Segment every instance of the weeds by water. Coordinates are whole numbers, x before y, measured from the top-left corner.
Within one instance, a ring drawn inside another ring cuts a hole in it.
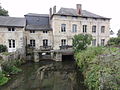
[[[84,83],[87,85],[89,90],[119,90],[120,88],[120,57],[119,48],[113,48],[115,47],[110,48],[102,47],[96,47],[92,48],[88,48],[88,49],[75,54],[77,64],[80,68],[80,70],[83,74],[85,78]]]

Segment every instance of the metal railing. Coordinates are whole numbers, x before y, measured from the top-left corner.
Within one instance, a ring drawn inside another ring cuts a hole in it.
[[[61,50],[62,49],[72,49],[73,46],[71,45],[62,45],[64,46],[59,46]]]
[[[40,46],[40,50],[43,51],[48,51],[53,49],[52,46]]]

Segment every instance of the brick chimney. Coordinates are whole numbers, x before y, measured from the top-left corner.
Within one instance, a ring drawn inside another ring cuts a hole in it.
[[[53,9],[53,14],[57,13],[56,12],[56,6],[54,6]]]
[[[50,8],[49,11],[49,16],[51,19],[52,13],[52,8]]]
[[[80,15],[82,14],[82,5],[81,4],[77,4],[76,6],[77,10],[77,14]]]

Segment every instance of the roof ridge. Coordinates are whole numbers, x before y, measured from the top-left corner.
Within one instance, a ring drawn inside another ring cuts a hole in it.
[[[14,18],[21,19],[25,19],[25,17],[17,17],[5,16],[0,16],[0,17],[7,18]]]

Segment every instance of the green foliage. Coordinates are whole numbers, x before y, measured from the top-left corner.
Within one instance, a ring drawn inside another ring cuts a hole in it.
[[[5,73],[8,74],[16,74],[22,71],[21,69],[17,68],[17,66],[18,66],[22,63],[18,60],[11,60],[7,62],[4,62],[2,66],[2,67]]]
[[[9,12],[0,6],[0,16],[9,16],[8,13]]]
[[[8,66],[4,66],[3,69],[4,70],[6,74],[18,74],[16,73],[21,72],[21,69],[18,68],[14,65],[10,65]]]
[[[0,54],[2,52],[6,52],[7,51],[7,47],[4,45],[0,45]]]
[[[119,28],[117,35],[119,38],[120,36],[120,30]]]
[[[9,78],[5,77],[5,74],[2,73],[2,71],[0,71],[0,86],[1,86],[8,82]]]
[[[120,44],[120,37],[116,37],[118,38],[110,38],[109,42],[108,40],[108,45],[112,45],[119,46]]]
[[[91,64],[91,62],[93,59],[94,58],[98,55],[103,54],[101,53],[105,50],[101,47],[92,47],[88,48],[86,50],[80,51],[80,52],[75,54],[75,57],[77,61],[77,63],[81,70],[84,71],[88,66],[90,62]]]
[[[73,47],[75,52],[77,52],[81,50],[85,50],[87,47],[87,46],[91,44],[92,36],[93,35],[87,34],[83,35],[85,34],[77,34],[79,35],[75,35],[73,39]]]
[[[111,49],[104,47],[96,47],[92,48],[89,48],[81,52],[77,53],[76,54],[75,56],[77,61],[76,61],[85,78],[85,81],[84,81],[86,85],[87,85],[89,90],[119,90],[120,88],[120,59],[119,59],[120,57],[119,48],[112,48],[111,46]]]

